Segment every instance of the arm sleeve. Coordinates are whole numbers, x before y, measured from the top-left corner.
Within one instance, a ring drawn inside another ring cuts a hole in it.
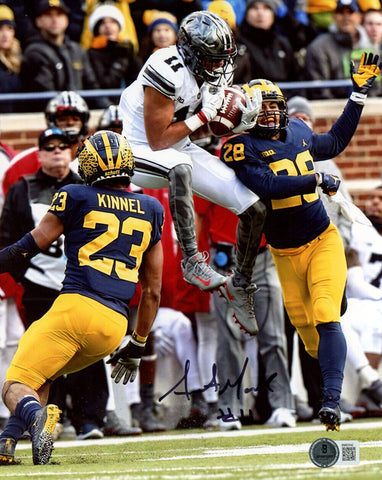
[[[343,151],[350,142],[358,126],[363,107],[349,99],[342,114],[334,124],[328,133],[320,134],[312,134],[312,151],[315,161],[324,160],[336,157],[338,155]]]

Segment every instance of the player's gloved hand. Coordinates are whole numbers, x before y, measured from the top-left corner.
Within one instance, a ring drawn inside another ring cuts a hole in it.
[[[340,186],[341,181],[340,178],[334,175],[325,173],[316,173],[317,181],[317,185],[321,187],[323,192],[324,193],[330,196],[335,195],[337,192]]]
[[[202,101],[202,108],[197,115],[204,115],[206,119],[205,123],[206,123],[213,119],[217,114],[217,112],[222,105],[224,100],[224,86],[216,86],[209,84],[205,82],[200,89]]]
[[[136,339],[133,333],[133,336],[125,347],[114,352],[106,363],[115,365],[110,376],[114,379],[115,383],[119,383],[122,377],[124,377],[123,384],[127,384],[128,381],[132,382],[135,380],[143,353],[145,349],[146,342],[141,342]]]
[[[375,55],[372,53],[367,54],[365,51],[361,58],[360,64],[357,71],[353,61],[351,61],[351,77],[353,85],[353,91],[350,97],[350,99],[363,105],[369,90],[372,86],[376,78],[380,73],[382,64],[379,61],[379,55]]]
[[[246,103],[245,107],[241,102],[238,105],[242,113],[241,121],[239,125],[232,130],[233,133],[239,133],[250,130],[255,126],[259,112],[261,111],[262,105],[262,95],[260,89],[256,88],[257,89],[252,89],[252,95],[251,97],[247,91],[245,94],[246,99]]]
[[[200,111],[185,121],[188,128],[193,131],[206,124],[214,118],[217,114],[217,112],[222,105],[224,100],[224,85],[216,86],[212,85],[206,82],[204,82],[200,89],[201,96],[202,102],[202,107]]]

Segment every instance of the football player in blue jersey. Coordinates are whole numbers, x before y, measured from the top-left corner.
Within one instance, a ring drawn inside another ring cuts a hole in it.
[[[351,64],[353,91],[342,114],[327,134],[315,134],[303,120],[295,119],[289,121],[285,99],[279,87],[268,80],[256,79],[242,87],[249,93],[260,90],[262,95],[262,107],[255,126],[246,133],[231,138],[222,146],[221,159],[234,170],[243,183],[257,194],[267,207],[267,214],[264,231],[275,262],[282,287],[285,304],[291,322],[296,328],[309,354],[318,359],[324,383],[322,405],[318,416],[327,429],[339,430],[340,414],[339,404],[346,354],[346,344],[340,323],[341,306],[344,294],[347,270],[344,250],[341,238],[336,228],[330,221],[315,187],[320,186],[326,195],[335,195],[341,181],[333,175],[315,172],[314,162],[335,157],[345,149],[356,130],[368,91],[380,72],[379,56],[364,53],[358,70]]]
[[[80,370],[113,353],[108,362],[116,364],[111,375],[117,383],[123,378],[123,383],[134,381],[146,341],[159,306],[163,260],[161,237],[163,222],[163,208],[155,198],[126,191],[134,171],[134,161],[130,146],[124,137],[112,131],[100,131],[85,140],[78,154],[79,172],[87,185],[67,185],[56,192],[49,209],[36,228],[15,243],[0,252],[0,272],[12,272],[42,250],[46,249],[61,234],[65,235],[66,272],[61,292],[50,310],[27,330],[20,341],[18,349],[7,372],[2,394],[3,401],[12,413],[9,422],[0,437],[0,464],[15,463],[14,454],[16,443],[26,429],[31,433],[33,464],[47,464],[53,448],[52,434],[61,414],[59,408],[53,404],[46,405],[51,381],[60,376]],[[116,351],[126,334],[128,323],[128,305],[135,291],[139,279],[142,289],[136,327],[127,346]]]

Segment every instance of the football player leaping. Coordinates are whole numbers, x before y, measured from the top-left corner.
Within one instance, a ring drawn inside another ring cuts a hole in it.
[[[345,286],[347,270],[343,243],[337,230],[330,220],[316,190],[318,184],[326,195],[335,195],[341,182],[338,177],[323,173],[315,173],[314,162],[335,157],[345,149],[357,128],[367,93],[380,71],[379,56],[364,53],[357,71],[352,64],[353,91],[342,114],[328,133],[315,134],[306,123],[298,119],[288,120],[286,102],[278,86],[267,80],[254,80],[244,87],[248,92],[261,91],[263,99],[262,109],[255,125],[247,134],[237,136],[227,141],[222,148],[221,157],[235,172],[245,185],[257,193],[268,209],[264,230],[276,265],[289,318],[303,341],[307,352],[318,359],[324,383],[322,405],[318,416],[328,429],[339,429],[340,415],[339,405],[346,354],[346,343],[340,324],[341,307]]]
[[[250,281],[260,241],[265,215],[265,208],[257,196],[242,184],[230,169],[215,157],[191,142],[188,136],[214,118],[223,101],[225,86],[231,83],[236,48],[231,30],[226,22],[218,15],[204,11],[189,14],[180,24],[178,44],[157,50],[149,58],[139,74],[137,80],[123,92],[120,102],[123,125],[123,134],[131,144],[137,165],[134,182],[141,187],[154,188],[169,187],[170,206],[176,232],[183,253],[182,268],[184,279],[204,290],[214,289],[224,284],[222,291],[233,307],[234,314],[244,330],[253,335],[258,331],[253,308],[253,294],[257,287]],[[206,262],[206,256],[197,251],[192,193],[229,209],[240,217],[237,233],[237,257],[234,275],[227,279],[213,270]],[[261,105],[261,94],[253,98],[247,97],[247,104],[243,109],[242,122],[234,132],[244,131],[253,125]]]

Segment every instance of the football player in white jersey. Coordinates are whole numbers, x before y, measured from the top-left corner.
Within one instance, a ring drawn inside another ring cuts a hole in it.
[[[232,32],[227,23],[219,16],[207,11],[198,11],[186,16],[180,26],[177,45],[159,49],[150,56],[135,81],[121,95],[120,106],[123,123],[123,134],[131,145],[136,162],[134,183],[142,187],[155,188],[169,187],[170,206],[176,232],[183,253],[182,268],[184,279],[204,290],[211,290],[219,287],[233,309],[235,318],[246,332],[253,335],[258,331],[253,305],[253,295],[257,288],[250,280],[260,241],[266,210],[256,195],[244,186],[230,169],[217,158],[191,142],[188,136],[214,118],[223,101],[225,87],[231,83],[236,49]],[[237,233],[237,260],[234,274],[227,278],[214,271],[206,262],[206,255],[198,252],[195,233],[192,193],[229,209],[240,217]],[[233,132],[238,133],[254,126],[261,104],[261,96],[253,97],[247,96],[247,102],[243,110],[241,123]]]

